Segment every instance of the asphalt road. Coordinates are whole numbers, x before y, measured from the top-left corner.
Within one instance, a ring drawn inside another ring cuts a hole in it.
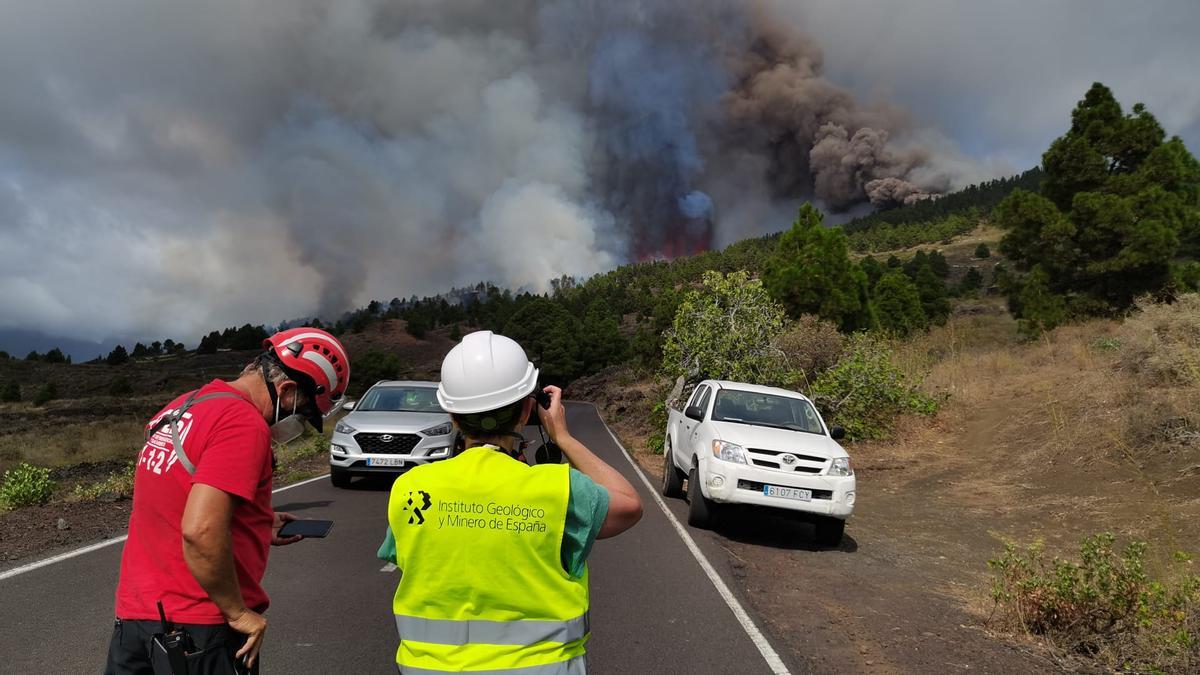
[[[572,432],[641,490],[646,514],[635,528],[614,539],[597,542],[591,558],[592,638],[589,647],[590,673],[764,674],[801,671],[794,664],[770,663],[771,647],[760,648],[734,607],[729,604],[685,540],[655,500],[591,406],[570,403],[568,413]],[[280,491],[275,497],[276,508],[306,517],[335,520],[331,537],[273,550],[265,585],[272,598],[263,664],[265,673],[394,673],[396,638],[390,607],[397,576],[373,556],[386,528],[387,483],[358,481],[350,490],[335,489],[324,479]],[[121,545],[114,545],[0,580],[0,673],[101,673],[112,627],[112,596],[118,574]],[[696,553],[703,552],[714,575],[729,580],[724,554],[710,534],[693,532]],[[685,504],[674,499],[667,504],[682,523]]]

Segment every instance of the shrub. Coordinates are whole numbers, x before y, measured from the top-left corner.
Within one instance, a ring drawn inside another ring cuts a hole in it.
[[[1144,297],[1137,301],[1138,312],[1126,319],[1119,332],[1120,340],[1121,363],[1124,368],[1143,375],[1151,382],[1158,383],[1170,382],[1200,386],[1200,293],[1180,295],[1172,304],[1157,304]]]
[[[987,563],[994,575],[992,594],[999,616],[1013,627],[1046,637],[1057,646],[1073,652],[1096,657],[1110,668],[1138,672],[1195,672],[1200,665],[1200,577],[1187,570],[1174,579],[1151,580],[1143,565],[1147,549],[1145,542],[1132,541],[1119,553],[1114,547],[1116,537],[1109,532],[1086,538],[1081,545],[1079,563],[1057,558],[1048,561],[1040,541],[1025,548],[1008,541],[1003,554]],[[1183,565],[1191,562],[1186,555],[1176,553],[1175,560]]]
[[[981,243],[975,248],[974,256],[979,259],[985,259],[989,258],[991,254],[989,248],[986,243]]]
[[[0,390],[0,402],[19,402],[21,399],[21,394],[20,385],[14,380],[8,380]]]
[[[100,481],[76,485],[71,494],[77,499],[85,501],[93,501],[106,496],[114,496],[120,498],[128,498],[132,496],[136,463],[130,461],[125,468],[118,472],[114,472]]]
[[[9,509],[14,509],[47,503],[51,496],[54,486],[49,469],[35,466],[27,463],[22,463],[16,467],[4,472],[3,482],[0,486],[0,501]]]
[[[813,315],[802,315],[799,319],[791,324],[775,339],[775,343],[787,364],[786,385],[808,387],[823,372],[834,365],[841,355],[846,343],[846,337],[838,331],[837,325]]]
[[[49,402],[58,398],[58,391],[55,382],[48,382],[39,389],[32,400],[33,406],[42,406]]]
[[[907,413],[931,415],[937,411],[937,401],[919,390],[892,361],[892,351],[886,342],[875,336],[863,333],[852,336],[844,354],[837,364],[825,371],[812,386],[811,393],[818,406],[831,420],[844,427],[850,439],[875,439],[887,437],[895,417]]]
[[[133,388],[128,378],[124,376],[119,376],[110,383],[109,390],[109,394],[113,396],[125,396],[133,393]]]
[[[676,312],[672,328],[667,335],[663,350],[663,372],[671,377],[684,376],[691,382],[707,378],[759,382],[771,381],[780,374],[781,355],[772,343],[784,325],[784,309],[772,300],[758,280],[752,280],[744,270],[726,275],[710,270],[703,275],[703,287],[688,293]]]

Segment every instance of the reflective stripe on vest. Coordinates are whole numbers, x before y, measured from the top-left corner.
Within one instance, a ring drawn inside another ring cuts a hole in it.
[[[590,629],[588,613],[565,622],[529,620],[509,621],[468,620],[464,621],[429,619],[412,616],[399,615],[395,617],[399,635],[402,640],[448,645],[480,644],[525,646],[543,642],[567,643],[576,641],[587,635]]]
[[[566,661],[536,666],[497,670],[482,670],[464,671],[474,675],[587,675],[586,656],[580,656]],[[400,666],[400,674],[405,675],[443,675],[446,671]]]

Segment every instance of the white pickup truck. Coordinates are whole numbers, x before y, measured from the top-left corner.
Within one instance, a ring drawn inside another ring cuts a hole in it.
[[[817,541],[824,546],[837,546],[842,538],[846,519],[852,514],[856,495],[856,483],[847,452],[836,442],[845,435],[840,427],[829,428],[806,396],[783,389],[725,381],[707,380],[697,386],[682,412],[670,408],[665,441],[662,492],[666,497],[684,497],[683,482],[687,479],[688,523],[696,527],[709,527],[715,513],[726,504],[756,505],[791,511],[815,523]]]

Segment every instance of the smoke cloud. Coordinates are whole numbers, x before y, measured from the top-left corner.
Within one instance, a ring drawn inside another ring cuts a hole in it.
[[[616,3],[593,0],[339,0],[221,0],[203,3],[49,1],[9,9],[0,34],[0,298],[0,328],[30,327],[82,337],[192,335],[217,326],[315,314],[334,316],[369,299],[427,293],[483,279],[536,290],[560,274],[589,275],[629,260],[685,254],[785,226],[798,199],[813,199],[831,211],[920,200],[980,178],[973,163],[886,102],[867,105],[823,75],[823,55],[814,38],[764,0],[671,0]]]

